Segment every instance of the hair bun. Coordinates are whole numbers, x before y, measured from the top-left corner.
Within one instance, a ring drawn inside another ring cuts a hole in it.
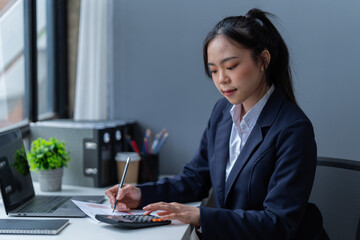
[[[261,19],[261,18],[265,17],[266,13],[263,11],[259,9],[255,8],[254,8],[250,10],[246,13],[246,17],[251,18],[257,18]]]
[[[259,9],[255,8],[253,8],[246,13],[246,17],[255,21],[261,26],[263,27],[265,24],[266,26],[269,21],[269,18],[268,20],[267,16],[273,17],[275,16],[267,12],[265,12]]]

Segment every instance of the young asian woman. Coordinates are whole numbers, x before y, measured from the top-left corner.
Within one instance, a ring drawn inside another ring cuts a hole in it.
[[[158,214],[164,219],[176,219],[199,227],[202,239],[328,239],[322,225],[321,214],[315,205],[308,202],[315,174],[317,154],[316,145],[312,124],[297,104],[293,92],[288,49],[280,34],[269,19],[272,15],[257,9],[252,9],[244,16],[227,17],[219,22],[209,33],[204,41],[203,56],[206,74],[212,78],[215,86],[223,96],[215,105],[201,140],[200,145],[192,160],[184,166],[183,171],[173,178],[163,178],[156,182],[142,184],[138,186],[126,185],[119,192],[117,210],[121,211],[141,207],[148,213],[159,210]],[[207,196],[210,188],[213,188],[215,207],[193,207],[181,203],[198,201]],[[105,192],[113,205],[118,187],[114,186]]]

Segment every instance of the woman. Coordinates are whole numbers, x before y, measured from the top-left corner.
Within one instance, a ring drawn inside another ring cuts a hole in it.
[[[253,8],[245,16],[229,17],[222,20],[210,32],[204,41],[203,56],[206,73],[211,77],[216,87],[224,97],[216,103],[201,141],[200,147],[190,163],[186,164],[182,172],[173,178],[162,179],[155,183],[148,183],[135,187],[128,184],[120,190],[118,197],[120,204],[116,205],[119,211],[142,207],[148,213],[157,210],[164,210],[158,213],[163,219],[176,219],[198,226],[203,239],[327,239],[322,226],[321,214],[314,205],[308,203],[315,172],[317,155],[312,124],[296,103],[292,87],[288,50],[285,43],[277,30],[268,18],[269,14]],[[215,207],[194,207],[177,203],[182,202],[198,201],[207,196],[208,190],[213,187]],[[118,186],[114,186],[105,192],[113,205]]]

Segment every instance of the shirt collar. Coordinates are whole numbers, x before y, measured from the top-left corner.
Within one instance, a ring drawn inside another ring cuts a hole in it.
[[[244,115],[243,120],[251,130],[254,126],[260,114],[266,103],[275,89],[275,88],[273,84],[270,88],[262,98]],[[237,105],[233,105],[231,109],[230,108],[230,113],[235,124],[238,125],[240,124],[240,119],[242,107],[242,103]]]

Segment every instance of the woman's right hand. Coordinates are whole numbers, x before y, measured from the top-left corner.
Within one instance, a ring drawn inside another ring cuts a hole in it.
[[[116,208],[116,210],[121,211],[127,211],[134,208],[138,208],[140,206],[141,198],[141,190],[138,188],[132,185],[125,185],[120,189],[118,194],[117,195],[119,184],[116,185],[110,188],[105,191],[105,195],[109,198],[112,209],[117,197],[118,201]]]

